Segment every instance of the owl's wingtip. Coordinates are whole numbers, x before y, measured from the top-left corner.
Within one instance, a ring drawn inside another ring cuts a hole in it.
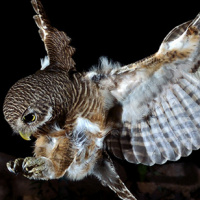
[[[192,25],[196,26],[198,29],[199,31],[200,29],[200,11],[194,20],[193,19]]]
[[[38,12],[38,8],[37,4],[38,0],[31,0],[31,3],[35,12],[38,14],[40,14]]]

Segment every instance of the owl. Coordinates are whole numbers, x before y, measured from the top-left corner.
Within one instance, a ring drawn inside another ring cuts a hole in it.
[[[184,23],[174,28],[164,39],[156,53],[140,61],[123,66],[118,63],[113,63],[102,57],[99,66],[88,71],[80,73],[76,70],[74,61],[72,57],[75,49],[70,46],[70,38],[63,32],[52,27],[46,15],[40,0],[32,0],[31,2],[36,13],[34,17],[36,23],[39,28],[39,33],[47,51],[47,56],[42,63],[42,68],[34,74],[21,79],[11,87],[5,99],[3,110],[5,118],[15,132],[19,134],[24,140],[31,140],[32,136],[36,138],[33,157],[19,158],[6,164],[8,168],[12,173],[20,173],[30,179],[38,179],[42,180],[57,179],[63,176],[71,180],[80,180],[90,175],[95,176],[103,185],[107,186],[117,194],[121,199],[132,200],[136,199],[121,180],[115,169],[111,156],[136,164],[141,163],[145,165],[164,164],[167,160],[176,161],[182,156],[188,156],[192,151],[200,148],[200,33],[200,14],[193,20]]]

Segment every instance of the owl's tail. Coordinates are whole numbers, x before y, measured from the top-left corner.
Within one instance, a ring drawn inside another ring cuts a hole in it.
[[[115,169],[115,167],[111,159],[108,154],[105,153],[104,157],[95,167],[93,173],[94,176],[98,178],[101,182],[103,186],[107,186],[117,194],[120,199],[125,200],[137,200],[125,185],[121,179],[120,178]]]

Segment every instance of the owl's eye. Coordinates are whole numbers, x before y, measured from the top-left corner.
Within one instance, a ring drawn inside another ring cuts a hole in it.
[[[34,113],[31,113],[27,114],[27,115],[23,117],[23,122],[27,124],[29,124],[35,121],[36,119],[36,115]]]

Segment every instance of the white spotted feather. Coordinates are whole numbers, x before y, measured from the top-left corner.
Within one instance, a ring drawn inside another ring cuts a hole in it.
[[[49,67],[50,62],[48,56],[46,56],[42,59],[41,60],[41,70],[44,70],[48,65]]]

